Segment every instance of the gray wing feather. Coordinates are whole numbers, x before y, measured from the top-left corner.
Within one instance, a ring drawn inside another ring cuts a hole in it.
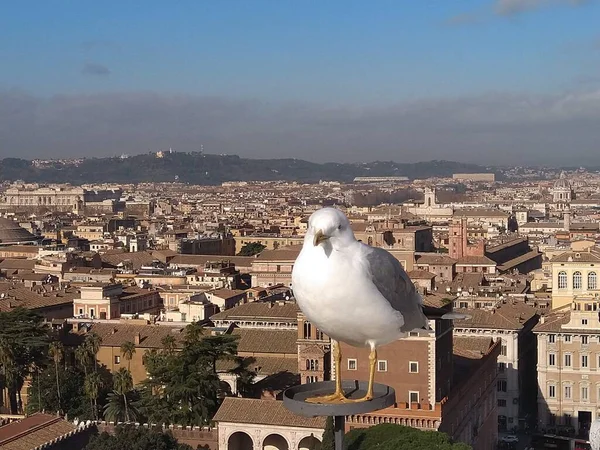
[[[423,311],[423,300],[420,294],[416,290],[414,285],[398,260],[385,250],[379,248],[371,247],[367,252],[366,258],[368,262],[371,275],[372,281],[382,295],[390,304],[394,309],[402,313],[405,321],[402,330],[406,332],[427,327],[428,323]]]

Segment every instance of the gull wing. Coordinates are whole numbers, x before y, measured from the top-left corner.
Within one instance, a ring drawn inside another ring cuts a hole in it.
[[[388,252],[382,249],[365,245],[366,249],[366,258],[371,280],[383,297],[389,302],[392,307],[403,315],[405,323],[402,327],[402,331],[407,332],[419,329],[428,328],[428,322],[423,312],[423,300],[420,294],[416,290],[414,285],[402,267],[399,261]]]

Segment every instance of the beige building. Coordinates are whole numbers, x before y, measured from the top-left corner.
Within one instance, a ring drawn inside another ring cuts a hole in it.
[[[81,292],[80,297],[73,300],[73,315],[78,318],[107,319],[115,319],[120,317],[124,314],[149,313],[157,313],[162,306],[162,301],[158,291],[133,287],[129,288],[124,288],[121,284],[99,283],[95,283],[80,287]]]
[[[585,433],[591,422],[600,417],[598,406],[600,402],[600,338],[598,334],[600,302],[596,296],[581,296],[574,299],[572,303],[542,318],[534,330],[537,336],[538,356],[537,366],[538,374],[538,418],[541,426],[545,428],[560,426],[574,427],[575,431]]]
[[[597,247],[583,251],[571,251],[565,252],[551,259],[552,275],[552,308],[554,309],[568,305],[574,300],[574,298],[583,294],[600,294],[598,279],[600,264],[600,252]]]
[[[287,246],[302,245],[304,238],[303,236],[276,236],[254,235],[247,235],[245,236],[235,236],[235,254],[238,254],[243,246],[250,243],[259,243],[265,246],[267,250],[275,250],[279,248]]]
[[[291,276],[294,263],[299,254],[301,249],[299,244],[294,246],[285,247],[275,250],[265,250],[252,261],[252,269],[251,274],[253,287],[260,286],[264,287],[282,284],[285,286],[291,286]]]
[[[320,450],[322,437],[325,425],[325,417],[308,418],[296,415],[286,409],[281,401],[229,397],[225,398],[213,420],[218,423],[219,443],[219,450],[250,450],[257,449],[280,450]]]

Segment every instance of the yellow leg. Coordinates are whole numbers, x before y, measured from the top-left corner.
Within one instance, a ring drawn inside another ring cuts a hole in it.
[[[337,341],[332,340],[332,347],[335,364],[335,392],[332,394],[308,398],[304,401],[311,403],[341,403],[350,401],[345,396],[342,387],[341,365],[342,361],[342,357],[340,347]]]
[[[373,400],[374,378],[377,361],[377,352],[375,348],[372,348],[369,357],[369,362],[370,368],[367,392],[365,396],[359,399],[346,399],[347,402],[363,402]]]
[[[363,400],[366,401],[373,399],[373,392],[374,378],[377,361],[377,352],[376,348],[372,348],[370,354],[369,358],[370,366],[370,370],[368,386],[367,392]]]

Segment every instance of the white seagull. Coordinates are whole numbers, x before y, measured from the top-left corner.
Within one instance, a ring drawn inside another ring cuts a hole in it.
[[[596,419],[590,426],[589,435],[589,442],[592,450],[600,450],[600,419]]]
[[[356,347],[370,347],[370,375],[366,396],[358,401],[367,401],[373,398],[373,386],[378,347],[398,340],[414,330],[429,330],[428,320],[423,311],[423,300],[398,260],[385,250],[369,246],[357,241],[346,216],[336,208],[323,208],[313,213],[310,218],[302,249],[294,265],[292,275],[292,288],[298,305],[309,321],[331,338],[336,370],[336,389],[334,394],[307,400],[320,403],[353,401],[346,398],[343,391],[340,370],[342,358],[338,342],[343,342]]]

